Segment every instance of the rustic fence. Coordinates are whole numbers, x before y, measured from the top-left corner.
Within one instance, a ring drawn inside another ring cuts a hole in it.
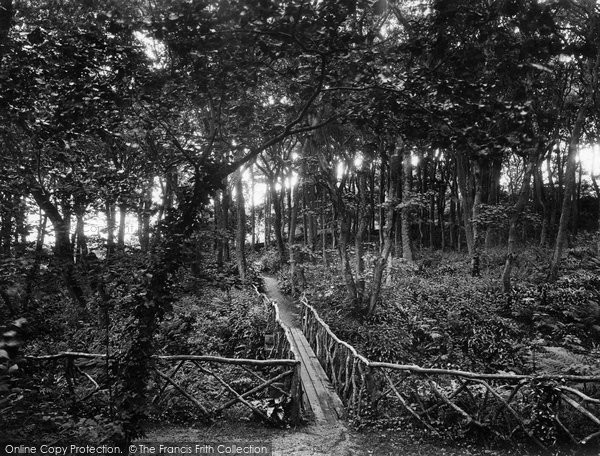
[[[190,355],[152,356],[152,373],[149,383],[153,414],[158,417],[166,413],[180,412],[210,422],[221,416],[230,408],[238,417],[244,409],[267,422],[278,424],[286,422],[296,423],[301,419],[302,389],[300,378],[300,362],[291,346],[286,327],[281,323],[276,305],[261,294],[262,301],[269,313],[268,330],[274,343],[266,345],[266,359],[246,359],[201,355]],[[115,381],[119,377],[120,365],[117,357],[100,354],[73,352],[63,352],[56,354],[31,357],[26,357],[25,369],[34,373],[40,391],[56,397],[71,407],[92,407],[108,410],[114,405]],[[52,363],[51,368],[39,368],[46,363]],[[57,368],[57,364],[62,364],[62,368]]]
[[[444,435],[453,431],[470,432],[480,437],[512,442],[528,441],[543,449],[566,443],[577,446],[597,445],[600,440],[600,376],[539,376],[480,373],[369,361],[348,344],[337,337],[303,296],[303,331],[351,416],[381,425],[394,426],[408,419],[413,420],[433,434]]]

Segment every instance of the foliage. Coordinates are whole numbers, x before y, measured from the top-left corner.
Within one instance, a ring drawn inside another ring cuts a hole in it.
[[[474,281],[468,276],[458,260],[450,256],[424,268],[407,268],[401,263],[395,264],[394,285],[384,289],[379,311],[370,319],[363,321],[343,305],[339,297],[344,295],[344,287],[339,278],[319,265],[305,265],[311,288],[308,294],[311,303],[316,303],[319,311],[338,336],[350,342],[370,359],[407,364],[413,363],[430,367],[454,368],[486,372],[538,373],[544,364],[539,345],[563,347],[570,355],[563,372],[586,374],[597,371],[596,362],[591,358],[574,362],[580,354],[596,348],[598,317],[597,275],[580,271],[553,284],[520,282],[511,295],[502,294],[496,285],[485,279]],[[537,358],[537,362],[532,362],[532,352]],[[494,269],[487,272],[493,278]],[[497,261],[496,269],[503,263]]]
[[[22,333],[24,328],[27,323],[26,319],[20,318],[7,327],[1,328],[3,332],[0,341],[0,406],[2,406],[2,414],[6,414],[11,409],[20,390],[13,378],[17,374],[19,369],[18,365],[20,360],[20,348],[22,344]]]

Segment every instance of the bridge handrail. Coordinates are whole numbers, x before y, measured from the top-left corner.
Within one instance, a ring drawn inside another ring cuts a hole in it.
[[[376,420],[385,413],[387,421],[394,422],[407,416],[417,421],[431,432],[438,434],[447,431],[442,408],[465,420],[469,424],[502,440],[513,441],[525,437],[541,448],[546,449],[556,444],[545,434],[549,431],[538,420],[547,419],[576,446],[583,445],[600,438],[600,387],[588,393],[586,385],[600,383],[600,376],[490,374],[450,369],[428,368],[412,364],[401,364],[370,361],[351,345],[337,337],[303,294],[300,300],[302,307],[302,330],[351,415]],[[542,418],[535,413],[547,413]]]

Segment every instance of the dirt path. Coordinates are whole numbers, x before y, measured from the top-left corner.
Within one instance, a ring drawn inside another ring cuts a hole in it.
[[[343,426],[308,425],[289,429],[274,429],[258,423],[244,422],[221,422],[209,427],[190,428],[172,427],[162,427],[151,430],[143,441],[150,442],[172,442],[180,445],[190,442],[205,444],[219,444],[236,443],[241,446],[245,444],[272,444],[273,456],[345,456],[379,454],[365,449],[363,444]]]
[[[269,276],[262,276],[264,283],[264,288],[266,293],[270,298],[278,303],[278,306],[281,320],[288,326],[292,328],[301,328],[300,314],[300,310],[294,302],[284,295],[280,291],[277,279]]]

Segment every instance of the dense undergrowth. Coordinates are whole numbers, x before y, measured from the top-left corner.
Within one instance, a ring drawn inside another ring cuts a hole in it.
[[[474,278],[469,275],[468,257],[454,253],[424,253],[413,265],[394,259],[391,282],[384,287],[376,314],[366,320],[345,302],[344,284],[339,272],[337,254],[331,250],[329,264],[315,263],[303,264],[307,285],[305,292],[310,303],[314,305],[336,334],[353,345],[371,360],[468,370],[487,373],[499,372],[597,375],[600,371],[600,271],[598,262],[584,246],[570,249],[564,262],[563,277],[553,283],[546,283],[540,258],[547,258],[546,252],[533,248],[523,254],[511,294],[501,293],[499,281],[505,251],[498,249],[489,249],[483,257],[482,277]],[[289,278],[282,274],[282,284],[289,289]],[[367,273],[366,282],[368,287],[370,278]]]
[[[48,261],[50,255],[44,255],[36,281],[36,288],[26,308],[15,309],[21,318],[19,324],[21,328],[18,355],[2,366],[3,383],[7,390],[2,392],[3,405],[0,416],[4,439],[15,439],[32,443],[45,441],[98,442],[115,440],[121,432],[118,416],[118,398],[124,357],[131,343],[130,330],[138,324],[132,309],[144,295],[143,273],[146,269],[147,256],[133,252],[117,253],[108,260],[100,260],[93,257],[79,264],[77,272],[89,298],[85,307],[78,305],[64,292],[60,276]],[[181,267],[171,282],[172,308],[162,319],[153,341],[156,353],[162,355],[185,354],[254,358],[263,357],[264,334],[267,323],[267,311],[248,284],[242,284],[231,271],[231,264],[219,269],[213,263],[206,263],[200,272],[193,274],[188,267]],[[109,364],[103,359],[83,363],[85,372],[101,385],[110,385],[83,402],[74,400],[72,388],[65,374],[65,361],[24,361],[25,357],[58,353],[64,351],[109,354],[111,358]],[[150,411],[150,417],[166,421],[198,420],[198,413],[177,395],[166,395],[161,404]],[[17,297],[24,292],[22,284],[32,263],[26,257],[16,260],[5,260],[2,266],[5,271],[10,271],[10,294]],[[198,372],[181,370],[196,383],[203,378]],[[7,322],[12,318],[5,305],[0,310],[0,316]],[[18,363],[20,373],[12,371],[9,379],[3,371]],[[6,333],[13,334],[12,327],[5,327]],[[149,381],[149,388],[156,388],[154,381]]]

